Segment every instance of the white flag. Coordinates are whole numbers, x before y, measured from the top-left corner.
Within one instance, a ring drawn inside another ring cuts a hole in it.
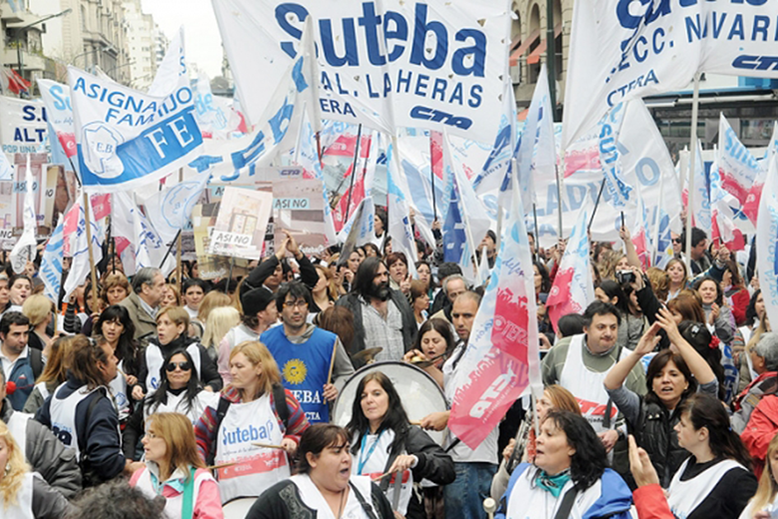
[[[756,229],[756,264],[767,315],[772,323],[778,322],[778,249],[776,245],[778,241],[778,157],[772,155],[769,160],[768,172],[760,202]]]
[[[27,154],[27,161],[25,173],[25,190],[23,214],[23,233],[13,248],[10,254],[10,259],[13,270],[17,275],[23,272],[28,261],[32,261],[35,257],[35,249],[37,244],[35,236],[36,228],[36,215],[34,206],[33,179],[30,169],[30,154]]]

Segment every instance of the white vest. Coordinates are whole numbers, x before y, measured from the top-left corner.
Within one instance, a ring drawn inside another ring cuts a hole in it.
[[[22,455],[26,461],[26,453],[26,439],[28,420],[32,418],[34,415],[20,412],[13,412],[7,424],[6,424],[10,432],[11,436],[19,447]]]
[[[122,422],[128,418],[130,413],[130,402],[127,393],[127,387],[126,380],[122,374],[117,370],[117,373],[115,377],[108,386],[117,409],[119,421]],[[118,365],[119,370],[124,371],[123,365],[123,361],[120,361]]]
[[[686,481],[681,481],[681,477],[689,462],[687,458],[682,464],[674,475],[667,492],[667,500],[671,510],[677,519],[686,519],[709,494],[727,472],[733,469],[740,468],[747,470],[739,463],[733,460],[724,460],[705,470],[697,476]]]
[[[47,383],[45,382],[38,382],[33,388],[37,388],[41,396],[42,400],[46,401],[45,400],[50,394],[47,388]]]
[[[146,381],[147,397],[156,391],[160,384],[160,371],[163,367],[164,359],[161,349],[158,345],[149,343],[145,351],[145,355],[147,370],[148,371]],[[186,349],[192,358],[197,375],[202,381],[200,350],[197,343],[192,343]]]
[[[291,476],[290,480],[298,487],[301,499],[306,506],[316,511],[316,519],[336,519],[331,509],[309,476],[305,474]],[[370,519],[360,504],[358,499],[351,488],[341,515],[341,519]],[[372,502],[371,495],[371,481],[368,476],[352,476],[349,481],[359,492],[364,500],[372,509],[375,517],[381,517]]]
[[[3,509],[3,500],[0,495],[0,509],[3,519],[35,519],[32,509],[33,493],[33,473],[29,472],[25,474],[21,487],[16,496],[17,505],[12,505],[6,509]]]
[[[266,394],[258,399],[247,403],[231,403],[217,433],[216,465],[234,462],[236,464],[217,470],[222,503],[241,497],[255,497],[260,495],[268,488],[281,480],[289,478],[291,474],[285,450],[264,448],[252,445],[253,441],[280,446],[284,435],[277,418],[270,404],[270,394]]]
[[[557,499],[549,492],[535,486],[534,479],[538,471],[534,466],[530,466],[520,475],[513,487],[508,500],[506,519],[554,519],[563,497],[574,485],[572,481],[567,482]],[[581,519],[601,496],[602,492],[602,482],[599,478],[594,484],[583,492],[579,492],[574,501],[569,517],[571,519]]]
[[[165,507],[164,509],[166,517],[170,519],[181,519],[182,515],[183,499],[183,492],[171,497],[166,497]],[[147,496],[152,499],[158,495],[153,486],[149,469],[145,466],[136,482],[136,488],[140,490]],[[201,484],[206,481],[212,481],[215,479],[206,471],[202,471],[195,477],[192,508],[193,512],[193,517],[197,517],[197,510],[196,506],[199,494]],[[177,469],[171,477],[183,477],[183,472]]]
[[[144,418],[147,422],[151,410],[153,413],[172,412],[183,414],[189,418],[194,426],[202,415],[206,407],[210,406],[216,408],[218,404],[219,394],[201,390],[195,397],[190,408],[186,410],[185,392],[175,395],[169,392],[167,394],[167,404],[161,404],[155,408],[144,405]]]
[[[562,371],[559,377],[559,384],[573,394],[580,405],[582,414],[589,422],[597,433],[605,430],[603,422],[609,398],[604,386],[604,381],[609,371],[599,373],[591,371],[584,365],[583,355],[584,341],[585,334],[572,336]],[[618,410],[614,404],[611,410],[611,428],[615,427],[615,420]],[[619,360],[629,355],[630,351],[623,347]]]
[[[394,431],[388,429],[377,435],[368,435],[365,440],[364,447],[359,450],[356,455],[352,455],[352,474],[369,476],[373,478],[382,475],[387,467],[390,448],[395,436]],[[397,474],[390,475],[391,480],[385,494],[390,504],[402,515],[406,515],[413,487],[413,476],[411,470],[402,472],[399,497],[395,497],[395,489]],[[408,454],[404,449],[399,455]],[[361,473],[359,471],[359,465],[363,465]],[[359,435],[355,435],[354,442],[356,442]],[[398,505],[394,506],[396,500]]]
[[[99,386],[91,391],[84,386],[75,391],[65,399],[61,399],[57,397],[60,391],[67,383],[64,383],[55,390],[50,402],[50,415],[52,431],[55,435],[66,447],[70,447],[76,451],[77,459],[80,459],[80,451],[78,443],[78,434],[75,421],[76,413],[76,409],[79,403],[87,398],[92,392],[100,390],[105,391],[105,386]]]

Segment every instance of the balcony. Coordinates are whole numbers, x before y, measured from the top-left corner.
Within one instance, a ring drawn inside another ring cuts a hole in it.
[[[25,71],[38,70],[42,71],[46,69],[46,64],[45,59],[41,54],[31,53],[25,50],[22,50],[22,63]],[[18,63],[18,59],[17,48],[9,47],[4,49],[0,55],[0,61],[3,66],[11,67],[16,70]]]

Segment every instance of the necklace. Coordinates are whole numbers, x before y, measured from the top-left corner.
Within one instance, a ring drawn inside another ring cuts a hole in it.
[[[341,494],[338,511],[336,518],[337,519],[341,519],[344,503],[344,501],[346,489],[344,488],[341,492]]]

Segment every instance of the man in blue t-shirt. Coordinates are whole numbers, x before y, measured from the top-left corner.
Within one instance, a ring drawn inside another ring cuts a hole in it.
[[[301,405],[310,423],[329,422],[328,402],[336,400],[339,390],[354,371],[352,364],[338,336],[332,333],[316,327],[307,322],[308,312],[311,296],[309,289],[301,282],[295,281],[281,285],[276,295],[276,305],[283,324],[269,329],[260,336],[260,341],[265,344],[277,363],[281,374],[283,386],[292,392]],[[328,380],[332,362],[332,381]]]

